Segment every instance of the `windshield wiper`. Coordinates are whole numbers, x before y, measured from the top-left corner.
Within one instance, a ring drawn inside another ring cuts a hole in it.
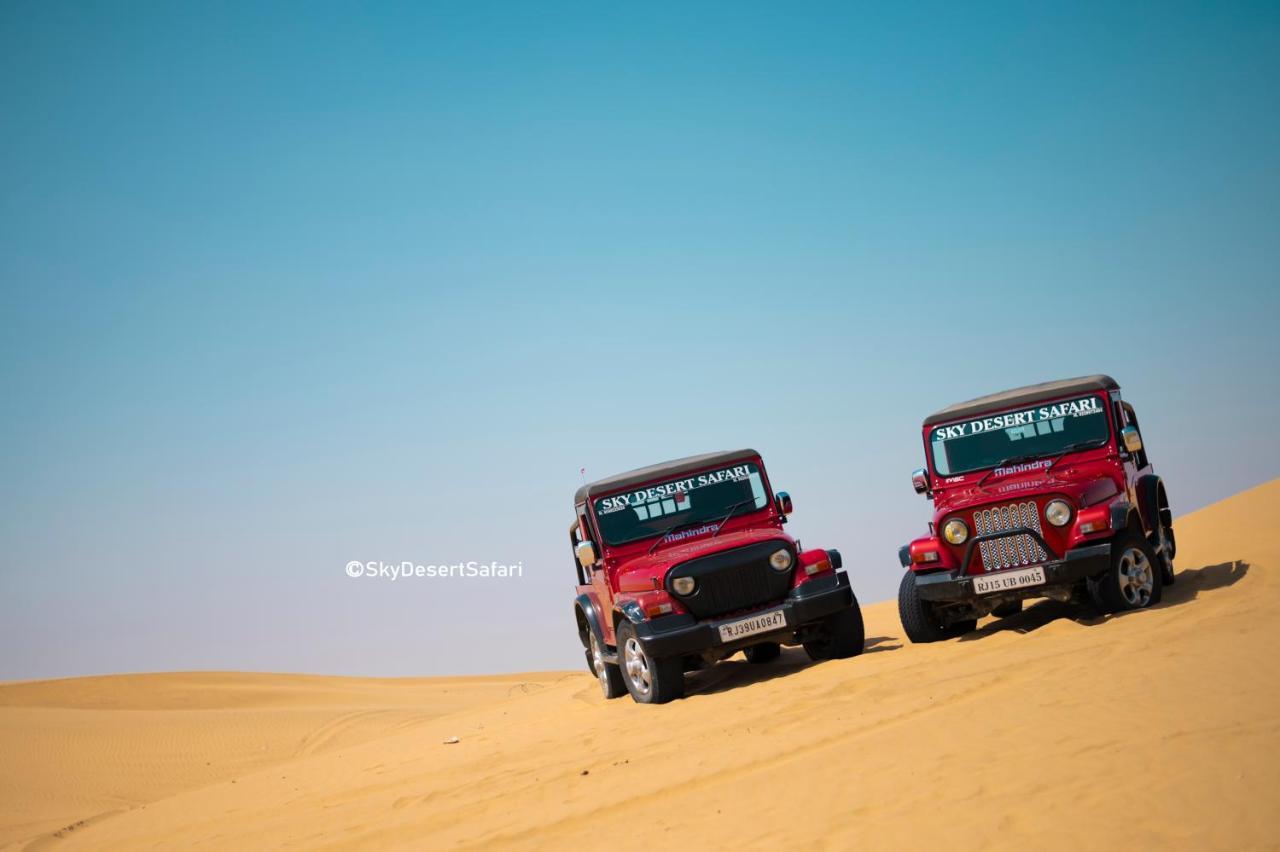
[[[652,555],[661,544],[674,532],[683,527],[695,525],[701,523],[708,523],[707,519],[688,519],[679,521],[663,530],[650,548],[647,554]],[[712,536],[713,539],[724,525],[739,509],[748,504],[754,503],[756,498],[752,497],[735,503],[728,511],[716,524],[716,529]]]
[[[733,504],[723,518],[717,524],[716,530],[711,537],[713,538],[717,536],[725,523],[741,508],[746,505],[754,503],[756,498],[752,497]]]
[[[1081,441],[1069,445],[1061,449],[1058,454],[1046,468],[1046,473],[1050,470],[1060,461],[1066,456],[1074,452],[1101,447],[1106,443],[1106,439],[1101,440]]]
[[[1066,456],[1074,452],[1103,446],[1106,439],[1075,442],[1059,449],[1056,453],[1050,454],[1029,454],[1007,458],[1000,461],[979,480],[976,487],[980,488],[997,470],[1014,465],[1022,464],[1048,457],[1052,455],[1052,460],[1044,469],[1046,473]]]
[[[1034,454],[1029,454],[1018,456],[1010,457],[997,462],[978,482],[976,487],[981,488],[988,478],[995,474],[996,471],[1009,466],[1030,462],[1035,460],[1041,456]]]
[[[649,549],[647,554],[652,555],[661,543],[663,543],[670,534],[683,527],[701,523],[705,523],[705,519],[684,519],[676,522],[662,531],[660,535]]]

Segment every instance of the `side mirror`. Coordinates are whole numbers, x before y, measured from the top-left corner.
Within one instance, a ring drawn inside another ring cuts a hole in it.
[[[790,515],[793,510],[792,500],[788,492],[780,491],[775,495],[775,506],[780,515],[786,516]]]
[[[1121,434],[1125,448],[1129,452],[1135,454],[1141,452],[1143,446],[1142,440],[1138,431],[1134,426],[1130,425],[1125,427],[1121,430]]]
[[[921,468],[912,472],[911,477],[913,487],[916,493],[920,494],[924,494],[930,491],[930,483],[928,473],[926,469]]]
[[[584,567],[590,567],[596,563],[597,557],[593,543],[587,539],[578,543],[575,547],[575,555],[579,562]]]

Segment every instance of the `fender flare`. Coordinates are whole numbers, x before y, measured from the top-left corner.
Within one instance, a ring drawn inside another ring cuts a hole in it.
[[[623,618],[632,623],[637,625],[645,621],[645,615],[638,602],[628,598],[614,600],[613,620],[615,631]]]
[[[1161,522],[1159,504],[1161,491],[1163,486],[1160,477],[1154,474],[1147,474],[1138,479],[1135,489],[1139,505],[1138,509],[1144,525],[1146,535],[1157,531]]]
[[[575,599],[574,610],[580,639],[584,648],[588,647],[588,639],[587,630],[593,632],[600,643],[604,645],[604,634],[601,627],[596,606],[589,594],[580,594]]]
[[[1127,529],[1129,524],[1129,518],[1134,510],[1132,504],[1126,500],[1120,500],[1110,505],[1110,520],[1111,528],[1114,532],[1119,533]]]

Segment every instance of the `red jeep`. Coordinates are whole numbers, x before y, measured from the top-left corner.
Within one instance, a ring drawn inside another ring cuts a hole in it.
[[[1166,490],[1147,457],[1134,408],[1122,400],[1118,384],[1110,376],[1096,375],[1019,388],[954,405],[928,416],[922,425],[927,468],[912,473],[915,490],[933,497],[934,513],[929,534],[900,549],[900,561],[907,570],[899,590],[899,613],[907,636],[915,643],[954,637],[974,629],[978,618],[991,613],[1004,617],[1019,611],[1025,598],[1048,597],[1063,601],[1091,599],[1103,613],[1137,609],[1159,603],[1163,586],[1174,583],[1175,542]]]
[[[791,499],[784,491],[773,495],[762,460],[753,449],[698,455],[640,469],[583,485],[575,494],[576,521],[569,527],[578,580],[574,612],[589,671],[597,677],[606,699],[628,692],[639,703],[663,703],[684,695],[684,672],[705,667],[742,649],[752,664],[777,659],[782,644],[802,644],[812,659],[848,658],[863,651],[864,631],[860,610],[836,550],[805,549],[782,529],[791,511]]]

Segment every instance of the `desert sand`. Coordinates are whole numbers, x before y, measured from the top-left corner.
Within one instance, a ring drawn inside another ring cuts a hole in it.
[[[571,847],[736,846],[828,848],[1276,848],[1280,843],[1280,547],[1280,479],[1177,520],[1179,580],[1156,609],[1107,618],[1046,601],[958,640],[922,647],[905,642],[892,601],[866,607],[868,652],[856,659],[812,664],[796,649],[768,667],[751,667],[739,658],[690,677],[690,698],[664,707],[640,707],[625,699],[606,703],[586,671],[486,677],[396,680],[223,673],[133,675],[0,684],[0,844],[14,848],[265,847]]]

